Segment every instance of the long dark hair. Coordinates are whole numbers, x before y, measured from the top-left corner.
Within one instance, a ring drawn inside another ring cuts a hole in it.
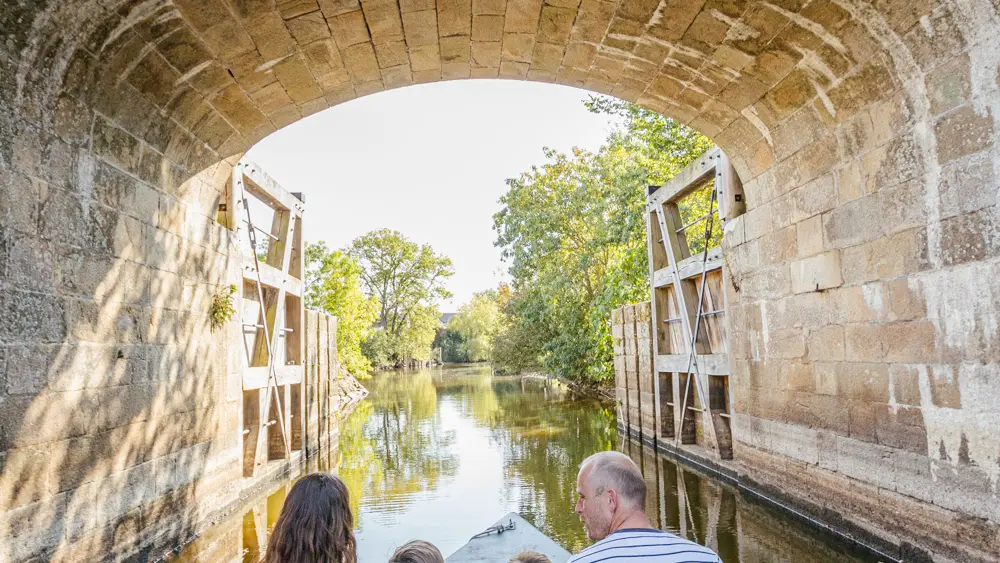
[[[353,532],[353,518],[350,510],[348,489],[338,477],[324,473],[313,473],[300,478],[292,488],[286,499],[268,542],[264,563],[357,563],[356,544]]]

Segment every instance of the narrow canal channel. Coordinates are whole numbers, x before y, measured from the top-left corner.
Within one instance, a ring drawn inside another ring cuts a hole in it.
[[[703,475],[664,456],[618,439],[613,406],[577,396],[558,384],[540,379],[492,375],[488,366],[451,366],[378,375],[364,383],[372,393],[342,424],[338,453],[311,468],[334,470],[350,486],[361,563],[385,563],[395,547],[412,539],[427,539],[448,555],[509,511],[516,511],[573,553],[589,543],[574,512],[576,471],[580,462],[591,453],[612,448],[623,450],[640,464],[648,484],[647,511],[653,524],[718,550],[724,562],[821,562],[868,561],[850,556],[850,547],[834,543],[779,511],[754,502],[737,489]],[[266,533],[273,525],[288,489],[288,483],[275,486],[250,509],[215,527],[181,553],[181,561],[259,561]]]

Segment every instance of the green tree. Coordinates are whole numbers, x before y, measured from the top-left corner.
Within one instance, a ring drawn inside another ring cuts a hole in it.
[[[377,326],[385,333],[374,337],[378,340],[365,348],[379,354],[377,362],[371,355],[367,357],[378,365],[390,365],[411,360],[423,360],[431,358],[431,347],[439,321],[438,302],[451,296],[443,284],[454,272],[451,260],[447,257],[436,254],[429,245],[420,245],[409,240],[399,232],[387,229],[380,229],[365,234],[352,242],[348,253],[360,264],[362,286],[368,294],[378,300]]]
[[[307,244],[305,251],[305,264],[306,286],[305,305],[337,317],[337,346],[339,363],[350,373],[362,377],[370,372],[371,364],[362,352],[361,347],[376,319],[379,308],[377,299],[364,295],[361,286],[361,268],[354,259],[341,251],[330,251],[324,241],[314,244]]]
[[[500,329],[501,315],[496,291],[488,290],[474,294],[470,302],[461,306],[456,314],[449,320],[447,331],[457,334],[459,338],[458,351],[467,361],[475,362],[489,360],[493,338]]]
[[[612,344],[608,323],[611,311],[624,303],[648,299],[648,271],[645,226],[645,186],[665,182],[711,146],[710,140],[674,121],[629,103],[603,98],[591,98],[587,103],[589,110],[623,117],[624,125],[609,136],[607,144],[594,153],[576,149],[567,154],[544,148],[546,163],[507,181],[509,191],[499,200],[503,207],[494,217],[497,242],[513,280],[513,297],[506,309],[506,329],[517,332],[499,337],[502,346],[535,334],[540,340],[540,363],[547,371],[564,377],[606,381],[612,377]]]
[[[442,361],[446,363],[463,363],[469,361],[465,353],[461,336],[455,332],[446,328],[438,330],[434,342],[432,346],[441,350],[442,357]]]
[[[519,373],[541,367],[544,355],[544,344],[555,336],[548,332],[548,326],[532,313],[538,312],[535,306],[537,297],[532,296],[530,289],[515,293],[508,284],[501,284],[498,290],[498,304],[501,315],[498,330],[491,341],[491,356],[494,367],[497,371],[507,373]]]

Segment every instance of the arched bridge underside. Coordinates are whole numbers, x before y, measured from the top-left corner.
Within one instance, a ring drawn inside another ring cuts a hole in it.
[[[790,494],[836,521],[854,522],[870,542],[899,557],[989,561],[999,553],[1000,425],[1000,218],[998,214],[1000,15],[990,0],[218,0],[8,0],[0,8],[0,367],[0,560],[88,560],[161,551],[240,495],[240,388],[234,330],[210,332],[206,313],[211,294],[241,278],[230,232],[215,221],[236,158],[268,133],[327,107],[376,92],[417,83],[466,78],[510,78],[560,83],[618,96],[678,119],[711,136],[730,156],[744,183],[748,212],[728,225],[725,244],[732,367],[734,468],[748,479]]]

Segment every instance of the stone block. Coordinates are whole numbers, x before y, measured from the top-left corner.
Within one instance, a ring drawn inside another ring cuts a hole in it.
[[[329,40],[315,42],[303,48],[307,63],[312,71],[320,82],[324,76],[331,74],[344,67],[342,57],[333,40]]]
[[[806,72],[802,70],[794,70],[777,83],[760,101],[758,113],[763,109],[776,123],[788,117],[816,95],[815,90]]]
[[[837,437],[838,471],[851,478],[889,490],[895,490],[895,478],[896,452],[890,448],[845,437]]]
[[[848,400],[849,430],[848,435],[856,440],[872,443],[876,443],[875,424],[875,409],[874,404],[866,401]]]
[[[746,240],[751,241],[761,236],[765,233],[771,230],[771,208],[767,205],[763,205],[749,210],[746,215],[745,226]]]
[[[507,0],[473,0],[472,9],[474,15],[505,15]]]
[[[224,0],[178,0],[174,3],[185,18],[195,30],[201,32],[211,27],[218,22],[231,17]]]
[[[941,218],[946,218],[965,213],[971,213],[996,204],[996,194],[983,188],[984,185],[993,185],[995,181],[992,158],[985,154],[965,158],[951,162],[942,168],[939,190]]]
[[[817,431],[794,424],[786,424],[778,422],[772,422],[769,426],[768,431],[771,435],[771,450],[775,453],[813,465],[817,464],[819,456],[818,447]]]
[[[853,74],[846,77],[835,87],[827,91],[827,95],[837,112],[837,119],[841,121],[847,120],[872,102],[878,100],[895,91],[896,87],[893,75],[889,70],[890,64],[886,57],[880,55],[870,59]]]
[[[837,434],[844,435],[849,434],[849,412],[844,399],[840,397],[818,393],[804,392],[792,394],[792,401],[786,405],[784,411],[787,421],[807,426],[818,431],[823,430]]]
[[[244,25],[246,30],[254,40],[257,50],[265,60],[275,60],[291,55],[295,50],[297,44],[290,34],[278,10],[272,10],[255,17]]]
[[[498,68],[500,64],[501,54],[501,44],[498,40],[497,42],[473,42],[471,48],[471,63],[473,67],[479,67]]]
[[[882,236],[883,232],[883,227],[876,196],[866,196],[844,203],[823,215],[825,243],[834,248],[841,248],[867,242]]]
[[[993,491],[993,485],[989,472],[977,466],[961,463],[955,464],[933,461],[932,471],[935,478],[932,490],[934,505],[982,519],[989,519],[995,516],[997,498]]]
[[[23,345],[19,346],[11,346],[6,349],[5,390],[8,395],[35,395],[48,388],[48,372],[50,368],[50,364],[59,348],[59,345]]]
[[[435,80],[440,78],[440,72],[442,57],[437,43],[420,47],[410,48],[410,64],[413,71],[415,81],[420,82],[418,75],[422,72],[434,72],[436,77]],[[468,53],[466,53],[465,61],[468,61]]]
[[[442,63],[442,79],[448,80],[468,78],[471,74],[471,68],[469,63]],[[503,70],[503,65],[501,65],[501,73]]]
[[[965,105],[944,115],[935,123],[934,132],[937,143],[937,156],[939,163],[944,164],[960,157],[979,152],[992,146],[994,135],[993,118],[987,109],[984,116],[970,105]]]
[[[440,41],[440,49],[441,61],[445,63],[468,63],[470,60],[470,54],[471,48],[470,41],[470,37],[464,36],[457,36],[455,37],[442,37]]]
[[[354,11],[344,13],[331,17],[327,20],[334,39],[340,49],[343,53],[349,47],[362,43],[368,42],[370,39],[368,28],[364,18],[363,12],[359,9]]]
[[[744,276],[741,286],[741,291],[746,299],[776,299],[791,293],[791,282],[790,271],[787,265],[780,265],[775,267],[760,270]]]
[[[932,115],[938,115],[957,107],[968,101],[971,89],[970,67],[969,56],[965,54],[961,54],[935,68],[925,76],[925,82],[931,106],[930,110]]]
[[[886,283],[889,293],[889,315],[888,320],[895,321],[905,321],[926,317],[926,304],[921,296],[914,291],[906,279],[895,279]]]
[[[17,230],[23,233],[36,234],[39,223],[39,200],[42,192],[48,193],[47,184],[12,171],[0,171],[0,211],[4,220],[4,227]],[[51,228],[61,230],[57,225],[52,224]],[[67,202],[59,202],[60,205],[72,205]],[[73,207],[79,208],[79,204]]]
[[[896,475],[896,491],[901,494],[929,503],[933,502],[933,496],[935,478],[932,471],[932,462],[926,455],[916,454],[905,451],[898,451],[896,455],[895,471]]]
[[[808,359],[816,361],[843,361],[845,358],[845,348],[843,327],[836,325],[810,331],[809,330],[807,344],[808,350]]]
[[[251,97],[259,108],[265,113],[271,114],[294,103],[288,95],[280,82],[275,82],[251,94]]]
[[[922,320],[918,321],[893,323],[884,326],[884,330],[880,337],[887,349],[885,356],[886,361],[905,363],[931,363],[939,360],[940,353],[935,344],[935,331],[932,322]]]
[[[903,42],[907,47],[914,59],[925,72],[960,53],[965,46],[965,33],[952,15],[952,10],[936,9],[920,18],[920,25],[916,25],[909,29],[902,37]]]
[[[373,81],[381,79],[377,60],[371,43],[360,43],[352,46],[342,51],[346,68],[356,83],[364,83],[368,81]]]
[[[910,407],[879,404],[875,406],[876,438],[878,443],[892,448],[918,454],[927,455],[928,451],[927,433],[921,409],[917,407]]]
[[[291,57],[274,66],[273,72],[278,80],[284,87],[289,98],[298,104],[303,104],[320,97],[322,93],[315,81],[312,74],[306,65],[303,57]]]
[[[285,21],[289,31],[299,45],[305,46],[316,41],[326,39],[330,37],[330,29],[321,11],[316,11],[295,17],[295,18]]]
[[[128,81],[145,97],[150,101],[160,107],[164,107],[171,97],[172,87],[180,76],[163,57],[160,53],[154,50],[147,53],[145,57],[140,61],[128,75]]]
[[[384,0],[362,0],[364,15],[374,43],[379,43],[402,40],[404,36],[399,7],[396,1]]]
[[[539,19],[542,7],[542,0],[508,0],[504,28],[504,33],[529,33],[534,34],[538,28]]]
[[[888,404],[889,396],[889,384],[888,365],[880,363],[870,363],[848,361],[834,364],[834,373],[836,378],[838,395],[851,401],[867,404],[877,403]],[[848,358],[852,357],[849,352]]]
[[[861,157],[861,163],[864,191],[868,193],[917,178],[922,168],[917,160],[917,149],[912,135],[905,135],[896,138]]]
[[[998,222],[992,209],[986,209],[980,212],[952,217],[944,220],[941,224],[940,253],[943,264],[947,266],[967,263],[982,260],[995,252],[990,240],[990,234]]]
[[[827,128],[812,107],[806,106],[793,114],[772,132],[774,147],[774,158],[779,161],[785,159],[804,147],[811,145],[827,134]]]
[[[800,222],[795,225],[796,233],[796,244],[797,256],[802,257],[811,256],[822,251],[824,247],[823,239],[822,216],[816,215]]]
[[[842,250],[843,276],[846,284],[898,277],[922,271],[929,267],[926,242],[926,232],[924,227],[901,232],[886,238],[877,239],[869,243]]]
[[[220,91],[209,103],[231,124],[239,131],[243,132],[250,131],[266,122],[266,117],[247,97],[239,85],[235,84]]]
[[[806,347],[804,333],[799,329],[789,329],[785,330],[771,330],[764,336],[765,342],[765,353],[768,358],[792,359],[805,357],[806,353]]]
[[[838,193],[832,173],[818,178],[791,192],[794,210],[791,216],[791,222],[796,223],[810,217],[827,212],[837,205]]]
[[[535,42],[535,34],[519,34],[505,33],[502,48],[502,57],[504,61],[521,62],[527,63],[531,61],[531,57]]]
[[[504,19],[503,15],[474,15],[472,21],[472,41],[501,41],[503,37]]]
[[[64,532],[67,494],[60,494],[35,503],[7,511],[5,515],[5,525],[0,532],[0,539],[6,547],[5,554],[13,561],[26,561],[50,548],[55,547],[61,540]]]
[[[575,9],[562,8],[549,5],[544,5],[541,10],[538,32],[539,41],[545,43],[563,44],[564,45],[568,42],[576,13]]]
[[[846,345],[846,359],[850,361],[871,362],[877,362],[884,361],[889,351],[889,344],[885,339],[887,325],[867,324],[860,325],[848,325],[844,328]]]
[[[407,45],[411,48],[438,43],[438,15],[434,9],[404,13],[402,19]],[[446,51],[446,43],[445,38],[442,34],[441,41],[442,52]],[[468,51],[468,37],[464,48]]]
[[[409,65],[402,65],[381,70],[382,80],[387,89],[400,87],[412,84],[412,75]]]
[[[404,41],[395,41],[393,42],[375,44],[375,50],[379,65],[383,69],[397,66],[409,63],[406,44]]]
[[[925,205],[916,205],[915,202],[921,201],[924,196],[924,189],[922,183],[918,180],[911,180],[890,188],[884,188],[877,193],[879,209],[885,225],[884,232],[888,235],[901,231],[925,225],[927,221],[927,213]]]
[[[797,293],[804,293],[814,291],[819,291],[837,287],[843,283],[841,272],[839,251],[830,251],[811,257],[796,261],[791,264],[791,272],[792,292]]]
[[[438,0],[437,5],[437,21],[440,36],[445,37],[459,35],[471,35],[471,0]]]
[[[132,172],[137,169],[140,153],[140,141],[124,130],[117,127],[104,118],[95,119],[92,141],[92,150],[94,154],[121,169]]]
[[[815,389],[817,394],[833,396],[838,394],[838,370],[840,363],[813,361],[812,363],[815,380]]]
[[[142,312],[139,308],[120,305],[114,305],[86,300],[66,299],[62,304],[64,314],[51,315],[54,319],[45,322],[58,322],[61,329],[74,339],[84,342],[108,343],[115,341],[133,343],[141,342],[142,334]]]
[[[559,67],[564,54],[564,47],[559,45],[540,43],[536,43],[533,50],[531,62],[531,66],[532,70],[555,72]]]
[[[67,331],[66,322],[63,317],[65,306],[64,300],[52,295],[9,290],[0,297],[0,341],[9,342],[33,342],[38,343],[63,341]]]
[[[781,378],[785,383],[787,389],[801,393],[813,393],[815,389],[815,381],[812,369],[812,363],[804,361],[795,360],[791,361],[782,362],[780,368],[783,372]]]
[[[323,14],[328,20],[340,15],[362,9],[359,0],[319,0],[319,5]]]

